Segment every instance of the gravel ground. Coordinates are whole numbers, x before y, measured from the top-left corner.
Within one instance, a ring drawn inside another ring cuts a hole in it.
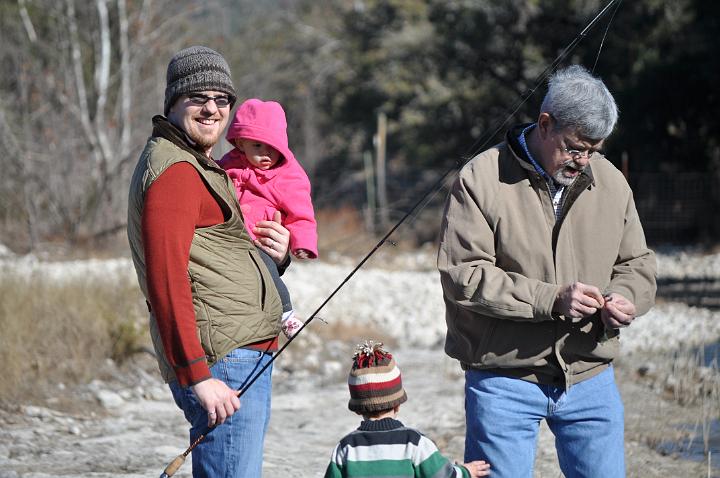
[[[399,419],[426,432],[450,458],[461,460],[464,434],[462,376],[458,365],[442,353],[444,325],[438,277],[431,254],[412,254],[376,258],[354,277],[319,314],[328,324],[315,320],[275,363],[273,413],[266,443],[265,478],[322,476],[331,450],[338,439],[356,426],[359,418],[347,411],[347,389],[344,379],[353,344],[344,340],[327,340],[333,333],[352,329],[374,334],[390,343],[402,370],[409,400],[402,408]],[[169,391],[160,383],[152,357],[142,354],[120,369],[110,362],[102,365],[115,379],[92,382],[75,389],[59,389],[53,398],[40,404],[19,404],[0,411],[0,478],[158,476],[166,464],[186,448],[187,431],[181,414],[172,402]],[[679,389],[717,382],[717,367],[703,362],[688,373],[677,367],[679,350],[688,354],[692,363],[694,350],[707,350],[720,339],[719,311],[692,307],[676,302],[660,302],[655,309],[622,332],[623,356],[616,364],[616,373],[626,407],[626,441],[628,477],[691,476],[720,476],[717,471],[708,474],[706,463],[682,458],[702,441],[702,426],[718,415],[704,400],[678,400]],[[319,262],[294,264],[285,276],[298,311],[307,317],[353,268],[354,262],[338,258],[333,264]],[[45,277],[135,278],[128,260],[82,261],[49,264],[30,258],[5,256],[0,258],[4,273],[20,277],[41,274]],[[720,255],[700,256],[682,251],[659,255],[661,277],[699,277],[720,280]],[[539,440],[535,477],[560,477],[551,434],[544,427]],[[175,476],[190,477],[189,462]]]

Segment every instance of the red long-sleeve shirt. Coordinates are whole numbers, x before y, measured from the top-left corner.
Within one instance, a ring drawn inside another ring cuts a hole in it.
[[[180,386],[191,385],[212,377],[197,334],[194,310],[188,273],[189,253],[195,228],[215,225],[225,221],[221,207],[206,187],[199,174],[191,164],[182,162],[171,166],[156,179],[146,193],[142,217],[142,237],[145,257],[147,284],[150,303],[156,318],[166,357],[176,373]],[[277,339],[256,344],[250,347],[265,350],[277,350]]]

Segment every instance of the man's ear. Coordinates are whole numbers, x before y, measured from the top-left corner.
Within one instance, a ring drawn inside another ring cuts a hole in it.
[[[537,128],[541,139],[545,140],[552,131],[553,127],[553,120],[549,113],[543,111],[538,117],[537,124]]]

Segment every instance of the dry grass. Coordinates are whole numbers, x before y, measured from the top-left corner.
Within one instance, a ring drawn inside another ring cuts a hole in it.
[[[319,249],[323,260],[332,262],[334,254],[345,258],[360,259],[373,249],[381,238],[395,225],[397,217],[391,220],[386,229],[380,229],[379,225],[375,224],[376,231],[370,232],[368,225],[361,211],[348,207],[335,209],[328,208],[316,211],[316,216],[318,225]],[[378,250],[380,257],[384,252],[389,258],[403,252],[413,253],[421,246],[433,246],[439,225],[438,215],[431,216],[431,211],[426,210],[422,220],[415,218],[410,218],[390,236],[384,247]],[[428,220],[438,222],[429,229],[426,225]],[[431,239],[426,238],[429,230]]]
[[[361,342],[372,339],[373,340],[383,342],[386,347],[391,350],[397,346],[396,340],[385,331],[376,329],[367,324],[325,323],[315,323],[319,319],[315,319],[311,325],[315,328],[311,331],[324,341],[336,340],[348,344],[352,347]]]
[[[0,361],[5,368],[0,390],[0,402],[15,398],[41,395],[53,385],[79,383],[97,377],[102,364],[109,358],[120,362],[139,349],[148,342],[145,324],[147,312],[136,284],[130,281],[101,282],[84,279],[73,280],[60,283],[49,281],[38,275],[25,279],[6,274],[0,280]]]
[[[359,211],[348,207],[336,209],[325,209],[316,211],[316,216],[318,227],[318,248],[324,260],[328,258],[327,253],[331,251],[347,256],[356,256],[370,249],[378,241],[373,235],[367,232],[362,215]]]
[[[150,348],[147,327],[147,309],[135,281],[126,279],[98,280],[88,278],[67,280],[60,282],[47,279],[38,274],[28,278],[21,278],[7,273],[0,278],[0,361],[5,367],[4,379],[0,385],[0,403],[8,403],[19,398],[35,397],[39,400],[54,392],[60,383],[70,386],[104,377],[107,358],[120,364],[138,351]],[[278,367],[292,372],[302,369],[315,373],[321,371],[327,362],[340,363],[337,377],[346,375],[355,344],[367,339],[383,341],[392,352],[397,345],[386,331],[359,324],[324,323],[321,319],[315,319],[286,351],[278,361]],[[320,354],[309,353],[315,349],[321,350]]]

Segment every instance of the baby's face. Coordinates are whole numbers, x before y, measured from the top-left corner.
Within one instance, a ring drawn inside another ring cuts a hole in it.
[[[239,150],[243,151],[249,162],[255,167],[262,170],[267,170],[275,166],[278,162],[281,156],[278,150],[267,144],[256,140],[246,139],[237,139],[235,143]]]

